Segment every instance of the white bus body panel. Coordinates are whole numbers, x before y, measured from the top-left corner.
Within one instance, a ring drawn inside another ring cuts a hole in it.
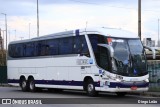
[[[81,35],[85,35],[85,36],[88,46],[90,53],[90,58],[85,56],[75,55],[65,55],[41,57],[34,58],[18,59],[14,60],[9,60],[7,61],[8,67],[8,79],[11,80],[19,80],[21,75],[23,75],[27,80],[29,76],[33,76],[35,80],[38,80],[39,82],[43,81],[43,83],[38,83],[37,82],[36,87],[47,88],[55,88],[74,89],[78,89],[83,90],[83,82],[84,78],[88,76],[91,77],[96,84],[97,86],[94,88],[98,91],[120,92],[129,91],[133,91],[129,88],[123,88],[117,87],[115,88],[109,87],[110,82],[111,83],[118,83],[116,80],[110,79],[116,77],[116,74],[111,74],[113,73],[106,72],[106,78],[105,76],[101,77],[101,75],[99,72],[100,70],[104,71],[96,65],[94,56],[93,51],[91,47],[91,45],[87,36],[87,34],[97,34],[114,37],[131,38],[137,38],[139,37],[131,33],[126,31],[124,31],[117,29],[108,29],[102,28],[100,29],[84,29],[79,30],[80,34]],[[124,82],[130,82],[137,81],[135,82],[143,81],[147,79],[148,79],[148,75],[141,77],[126,77],[122,76]],[[67,81],[69,81],[70,82],[66,83],[70,85],[64,85],[66,84],[59,85],[53,83],[57,81],[63,83]],[[143,87],[145,88],[139,88],[135,91],[145,91],[149,88],[147,87]],[[9,83],[9,84],[17,86],[20,84],[18,83]],[[24,41],[20,41],[12,42],[10,43],[18,43],[25,42],[25,39]],[[75,31],[73,31],[73,36],[76,36]],[[74,82],[78,84],[73,84],[71,86],[70,83],[74,83]],[[49,35],[50,39],[53,35]],[[108,85],[106,85],[106,82],[108,82]],[[39,39],[37,38],[36,38],[32,40]],[[46,38],[44,37],[39,37],[42,38]],[[90,65],[90,61],[92,62]]]

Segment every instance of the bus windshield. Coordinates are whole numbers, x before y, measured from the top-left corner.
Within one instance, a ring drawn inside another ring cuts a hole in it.
[[[142,44],[140,40],[138,39],[127,39],[115,38],[111,38],[110,37],[111,41],[110,45],[113,47],[114,51],[114,58],[113,58],[115,63],[114,63],[116,67],[116,70],[113,70],[114,73],[125,76],[142,76],[147,74],[147,70],[146,59]]]

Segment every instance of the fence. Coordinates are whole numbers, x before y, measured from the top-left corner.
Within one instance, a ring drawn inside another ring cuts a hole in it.
[[[7,67],[5,66],[0,66],[0,84],[5,83],[7,83]]]
[[[148,67],[149,77],[150,85],[149,90],[152,91],[160,91],[160,60],[148,60]],[[0,66],[0,84],[7,83],[7,67],[5,66]]]
[[[148,68],[149,76],[150,86],[149,90],[152,91],[160,91],[160,60],[148,60]]]

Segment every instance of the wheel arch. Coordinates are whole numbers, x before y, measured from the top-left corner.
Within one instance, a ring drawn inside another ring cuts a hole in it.
[[[31,75],[29,75],[27,80],[33,79],[35,78]]]
[[[89,79],[93,80],[94,83],[94,80],[92,76],[88,75],[86,75],[83,80],[83,89],[86,90],[86,87],[88,80],[91,80]]]
[[[24,78],[26,81],[26,77],[23,75],[21,75],[19,79],[19,84],[21,87],[21,82]]]

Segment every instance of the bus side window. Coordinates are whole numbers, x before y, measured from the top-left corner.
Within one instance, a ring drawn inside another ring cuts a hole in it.
[[[81,54],[86,56],[90,57],[90,55],[87,43],[85,37],[86,36],[81,36],[81,42],[82,40],[81,46],[82,44],[82,49]]]
[[[10,46],[9,44],[9,56],[15,58],[16,56],[16,45],[11,44]]]
[[[17,57],[23,57],[23,44],[17,44],[16,49],[17,53]]]
[[[36,56],[44,56],[45,55],[46,47],[45,41],[39,41],[35,43],[36,53],[35,51]]]
[[[35,50],[34,52],[35,48],[34,43],[30,42],[28,43],[26,43],[25,46],[26,46],[25,49],[25,56],[27,57],[31,57],[35,56],[35,52],[34,54]]]
[[[88,57],[90,57],[90,55],[87,43],[84,35],[80,35],[82,36],[76,36],[74,39],[73,52],[75,54],[79,54],[83,56],[84,55]]]
[[[107,49],[103,47],[99,47],[99,66],[104,69],[107,70],[109,70],[109,57],[108,50]]]
[[[59,47],[59,55],[73,54],[72,53],[72,48],[73,42],[72,44],[73,40],[71,37],[67,37],[65,38],[60,38]]]
[[[80,54],[81,49],[80,51],[81,48],[81,45],[80,36],[77,36],[73,38],[73,54]]]
[[[47,40],[46,43],[46,55],[58,55],[58,45],[59,41],[58,40],[60,39],[53,39],[51,40]]]
[[[106,70],[107,70],[111,69],[109,67],[110,62],[109,64],[109,57],[108,50],[105,48],[98,46],[98,44],[105,44],[106,43],[105,40],[104,36],[101,35],[91,34],[90,33],[89,37],[92,48],[95,56],[96,61],[98,66]]]

